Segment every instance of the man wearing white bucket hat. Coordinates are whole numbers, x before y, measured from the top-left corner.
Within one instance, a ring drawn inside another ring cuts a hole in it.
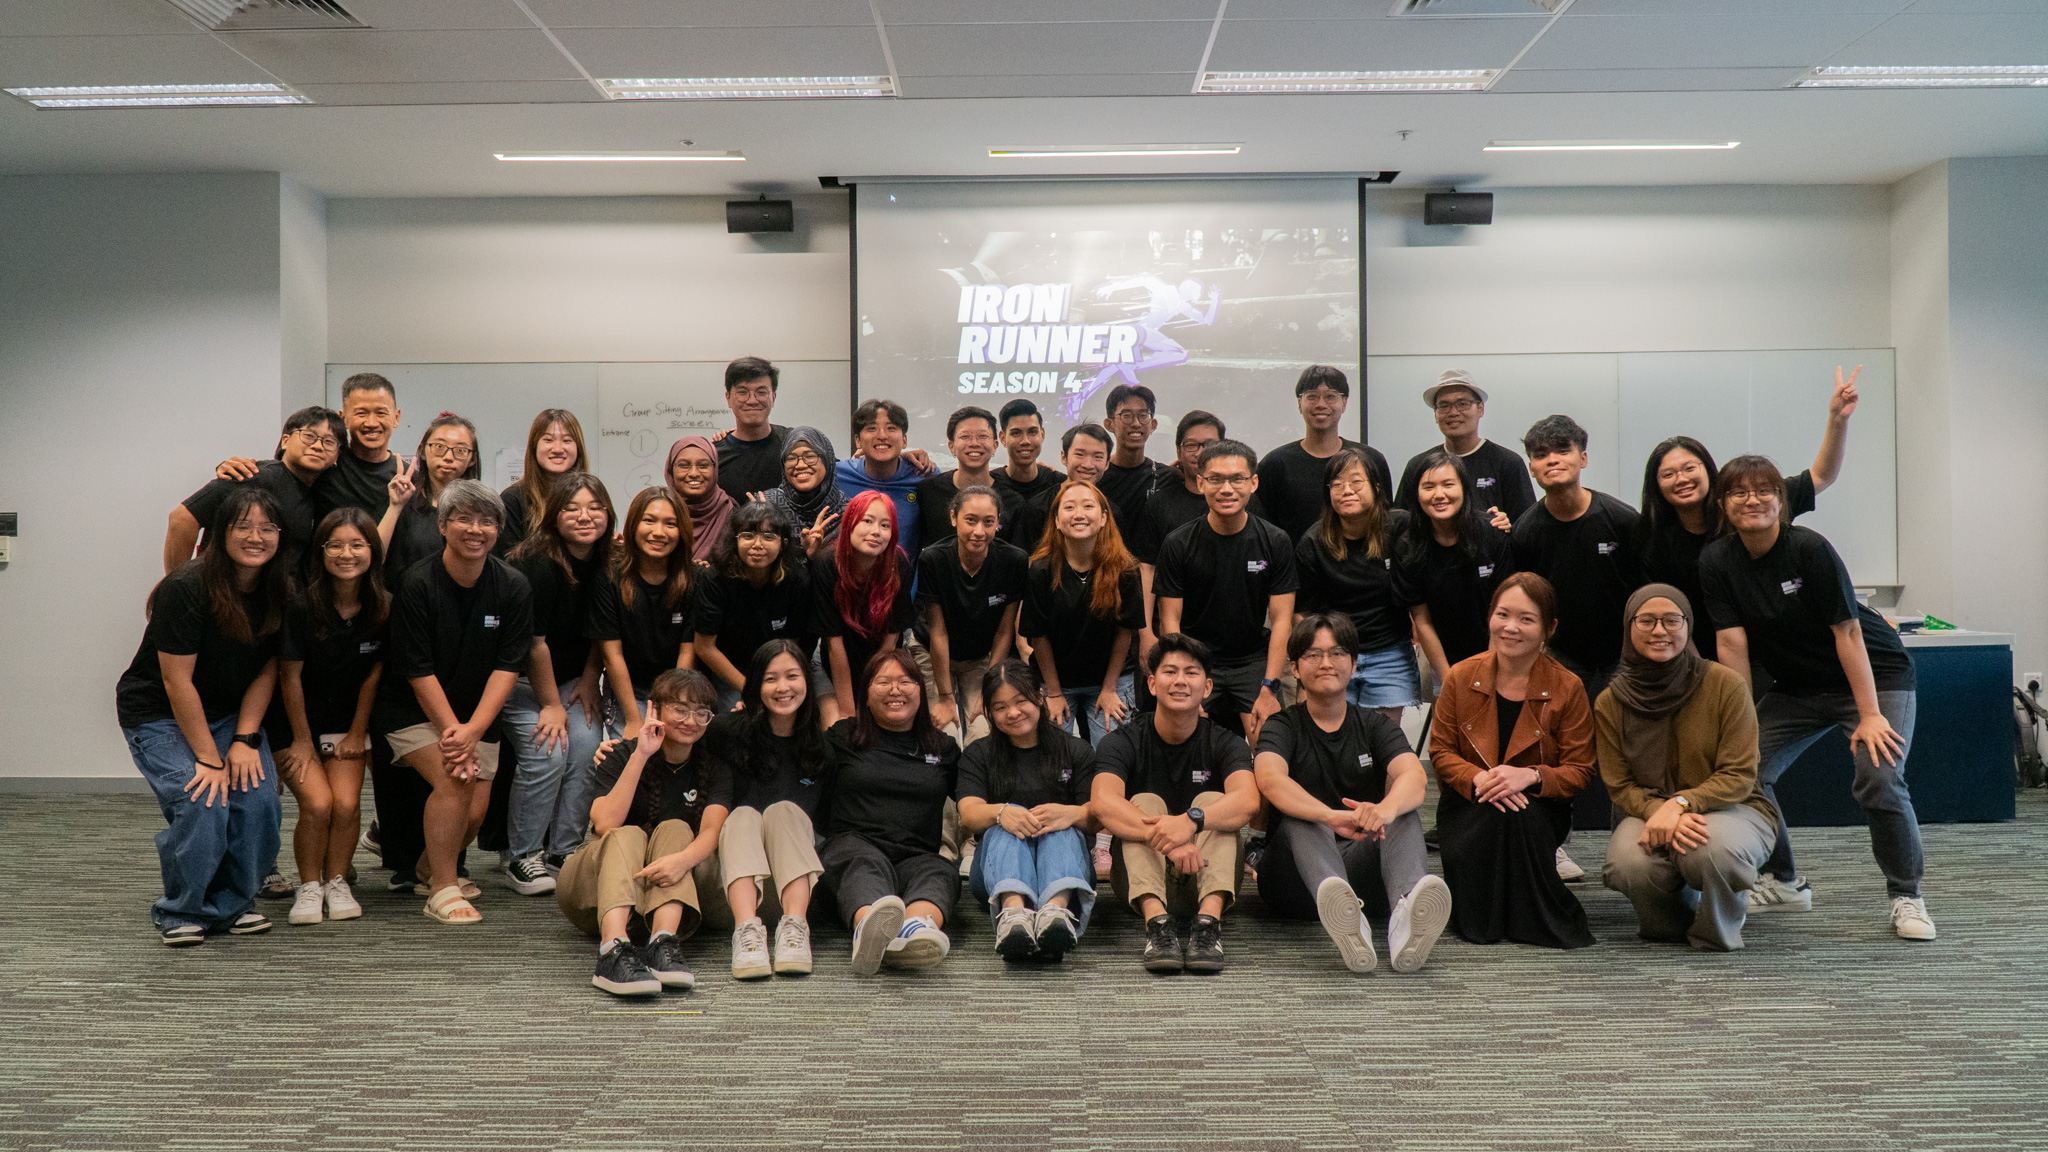
[[[1436,423],[1444,435],[1444,450],[1461,458],[1473,481],[1474,492],[1466,495],[1484,509],[1497,509],[1512,522],[1536,501],[1527,465],[1519,453],[1483,438],[1478,430],[1488,396],[1463,369],[1444,370],[1436,384],[1423,390],[1422,398],[1435,413]],[[1418,454],[1407,463],[1396,492],[1396,504],[1404,504],[1415,498],[1426,452]]]

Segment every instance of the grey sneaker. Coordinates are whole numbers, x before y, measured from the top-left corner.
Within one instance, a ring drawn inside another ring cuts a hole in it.
[[[812,972],[813,962],[807,921],[800,917],[785,914],[779,922],[774,943],[773,967],[774,973],[788,975],[806,975]]]
[[[1321,924],[1336,945],[1347,969],[1355,973],[1371,972],[1376,965],[1377,957],[1369,935],[1370,927],[1362,915],[1361,904],[1354,891],[1343,877],[1331,876],[1322,881],[1316,893],[1316,904]]]
[[[614,942],[610,951],[599,953],[592,979],[592,985],[615,996],[652,996],[661,993],[663,984],[647,967],[630,942],[622,938]]]
[[[762,921],[757,915],[737,925],[733,935],[731,968],[734,979],[749,980],[772,977],[774,970],[770,956],[766,930]]]
[[[1037,914],[1031,909],[1022,907],[1000,909],[995,918],[995,950],[1007,961],[1020,961],[1032,958],[1037,953],[1037,944],[1034,935]]]
[[[653,976],[662,987],[692,989],[695,985],[695,978],[682,954],[681,942],[672,934],[665,933],[651,939],[638,953],[639,961]]]
[[[1079,932],[1079,919],[1069,908],[1057,906],[1049,906],[1038,910],[1035,917],[1034,934],[1040,954],[1051,959],[1057,959],[1073,949],[1077,943]]]
[[[1926,910],[1924,897],[1895,897],[1892,902],[1891,921],[1896,934],[1903,939],[1925,941],[1933,940],[1937,938],[1936,928]]]
[[[1768,874],[1762,874],[1747,893],[1748,911],[1752,913],[1772,911],[1810,911],[1812,906],[1812,891],[1806,877],[1796,876],[1789,882]]]
[[[1555,869],[1560,879],[1566,882],[1575,882],[1583,880],[1586,874],[1583,868],[1574,861],[1559,847],[1555,854]]]
[[[1445,881],[1435,875],[1424,875],[1396,906],[1389,919],[1388,940],[1391,967],[1397,972],[1414,972],[1423,966],[1448,922],[1452,908],[1452,896]]]
[[[884,896],[870,906],[869,915],[854,928],[851,967],[857,975],[873,975],[879,970],[884,953],[903,925],[906,907],[898,896]]]

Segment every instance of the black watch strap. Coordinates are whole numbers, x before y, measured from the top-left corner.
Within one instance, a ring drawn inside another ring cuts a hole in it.
[[[1205,830],[1206,814],[1203,809],[1197,806],[1192,806],[1185,813],[1193,822],[1198,832]]]
[[[233,743],[242,744],[252,748],[260,748],[262,741],[262,735],[259,731],[254,733],[239,733],[233,737]]]

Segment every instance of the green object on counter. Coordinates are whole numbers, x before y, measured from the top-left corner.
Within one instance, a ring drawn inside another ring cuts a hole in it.
[[[1958,626],[1930,614],[1923,617],[1923,629],[1928,631],[1957,630]]]

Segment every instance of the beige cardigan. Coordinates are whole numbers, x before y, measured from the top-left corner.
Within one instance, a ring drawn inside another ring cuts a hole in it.
[[[1748,685],[1735,671],[1710,661],[1700,687],[1674,717],[1674,734],[1678,748],[1677,781],[1692,810],[1703,813],[1744,803],[1775,824],[1775,808],[1762,796],[1758,786],[1758,724]],[[1620,724],[1622,709],[1611,691],[1603,691],[1594,708],[1600,772],[1613,802],[1624,814],[1647,820],[1669,797],[1640,784],[1623,755]]]

